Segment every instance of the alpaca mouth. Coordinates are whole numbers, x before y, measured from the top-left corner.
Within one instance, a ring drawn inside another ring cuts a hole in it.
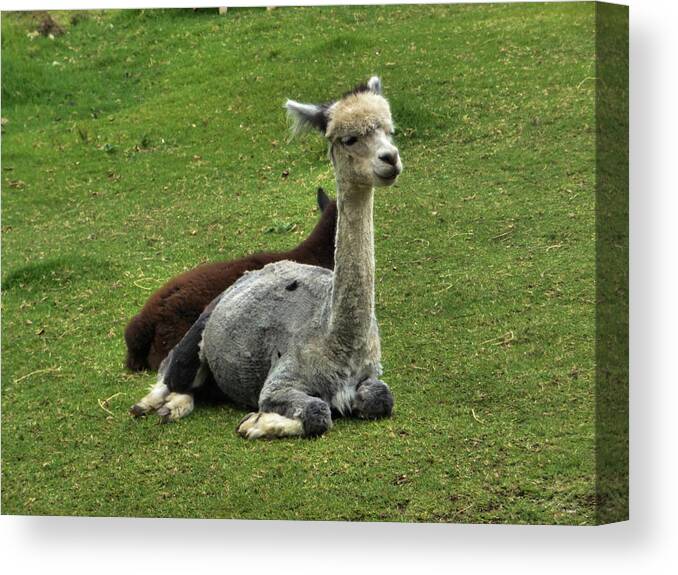
[[[393,184],[396,180],[400,173],[400,170],[394,169],[387,173],[380,173],[376,171],[374,173],[377,179],[378,185],[387,186]]]

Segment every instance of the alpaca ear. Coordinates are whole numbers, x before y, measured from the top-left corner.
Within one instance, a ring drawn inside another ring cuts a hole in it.
[[[382,95],[382,86],[380,78],[377,76],[372,76],[367,83],[368,88],[374,93],[378,95]]]
[[[325,191],[322,187],[318,187],[317,192],[317,200],[318,206],[321,212],[324,212],[327,207],[331,201]]]
[[[285,103],[288,115],[292,122],[292,130],[293,136],[306,131],[313,129],[319,130],[323,135],[326,130],[328,121],[327,116],[327,106],[323,105],[307,104],[289,100]]]

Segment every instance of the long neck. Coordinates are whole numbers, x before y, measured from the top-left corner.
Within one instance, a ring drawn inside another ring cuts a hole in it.
[[[374,313],[374,278],[375,274],[373,216],[373,191],[371,187],[360,189],[344,184],[338,177],[337,182],[337,205],[338,211],[332,304],[329,334],[343,348],[358,349],[366,345]]]

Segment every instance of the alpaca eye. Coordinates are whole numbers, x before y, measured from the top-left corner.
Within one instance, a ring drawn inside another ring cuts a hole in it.
[[[342,139],[342,143],[347,146],[350,146],[356,143],[358,138],[354,136],[349,136]]]

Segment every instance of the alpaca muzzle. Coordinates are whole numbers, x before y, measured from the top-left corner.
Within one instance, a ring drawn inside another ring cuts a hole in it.
[[[391,185],[395,181],[402,171],[402,165],[398,153],[390,153],[387,157],[379,156],[379,162],[374,168],[374,172],[377,178],[378,185],[383,186]]]

